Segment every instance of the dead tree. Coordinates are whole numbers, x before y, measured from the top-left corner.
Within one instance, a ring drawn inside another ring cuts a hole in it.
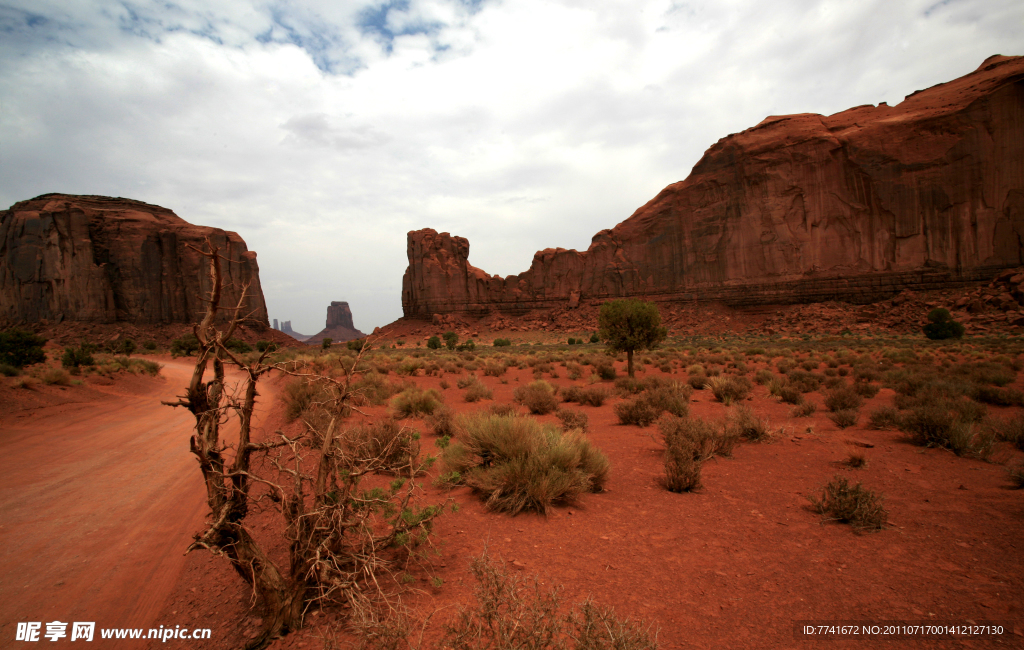
[[[266,362],[270,350],[247,362],[225,346],[240,322],[248,287],[244,289],[237,305],[227,309],[227,323],[219,330],[223,256],[208,238],[206,251],[195,249],[208,259],[211,287],[205,317],[193,328],[200,345],[194,370],[184,396],[166,405],[187,408],[196,418],[189,449],[197,457],[205,485],[209,509],[205,530],[196,534],[189,551],[202,547],[227,558],[240,577],[251,585],[265,611],[263,629],[246,647],[263,648],[273,638],[301,627],[309,607],[336,604],[349,608],[365,621],[368,611],[388,601],[387,579],[400,559],[407,559],[412,548],[427,541],[433,519],[442,512],[445,504],[420,507],[420,494],[416,481],[397,478],[383,487],[363,489],[360,482],[370,475],[383,473],[414,478],[427,464],[419,462],[414,435],[405,429],[341,428],[342,420],[349,410],[355,362],[343,381],[306,374],[306,380],[318,383],[317,417],[305,418],[305,433],[291,439],[279,431],[275,440],[252,442],[252,417],[260,378],[274,370],[302,375],[296,368]],[[288,547],[289,566],[279,568],[245,525],[255,502],[270,503],[283,514],[280,542]],[[235,391],[226,382],[225,366],[241,369],[242,379]],[[238,421],[237,441],[224,440],[225,425],[234,416]]]

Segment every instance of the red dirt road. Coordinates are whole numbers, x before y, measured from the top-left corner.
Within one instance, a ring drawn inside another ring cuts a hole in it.
[[[97,629],[92,647],[132,647],[138,642],[100,640],[99,628],[175,626],[176,621],[156,620],[184,565],[184,550],[203,521],[205,498],[200,475],[187,443],[194,422],[188,410],[160,405],[183,391],[191,372],[190,363],[163,360],[162,379],[149,380],[126,394],[113,385],[108,399],[40,408],[27,417],[5,418],[0,433],[0,646],[13,645],[18,621],[48,622],[95,621]]]

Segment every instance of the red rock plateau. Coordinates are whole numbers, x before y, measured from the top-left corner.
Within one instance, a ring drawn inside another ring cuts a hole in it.
[[[221,266],[226,277],[224,304],[237,304],[243,287],[249,285],[244,311],[253,330],[269,329],[267,311],[260,283],[256,257],[237,233],[190,224],[165,208],[125,198],[48,194],[15,204],[0,214],[0,324],[35,324],[45,326],[63,321],[150,326],[195,322],[205,308],[203,299],[208,293],[209,277],[206,259],[189,246],[203,248],[209,236],[227,262]]]
[[[325,329],[314,335],[305,339],[306,343],[313,345],[320,345],[325,338],[331,338],[333,342],[342,342],[361,338],[366,335],[355,328],[349,303],[342,301],[332,301],[328,308]]]
[[[874,303],[911,291],[942,302],[927,292],[971,289],[1024,262],[1024,57],[992,56],[970,75],[911,94],[898,105],[859,106],[830,116],[807,114],[768,117],[755,127],[722,139],[709,149],[686,180],[670,185],[616,228],[599,232],[586,252],[550,248],[536,253],[529,271],[501,279],[468,264],[469,241],[429,229],[410,232],[402,299],[406,321],[433,320],[435,325],[463,323],[491,313],[490,320],[524,315],[542,325],[593,327],[592,316],[561,317],[567,310],[597,306],[606,299],[630,296],[666,303],[661,311],[752,310],[761,326],[778,305],[835,302],[854,325],[862,315],[851,305]],[[1011,320],[1017,320],[1021,296],[1013,296]]]

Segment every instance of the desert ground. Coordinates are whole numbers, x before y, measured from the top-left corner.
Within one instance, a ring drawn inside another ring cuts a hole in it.
[[[444,440],[435,433],[437,419],[418,413],[397,422],[418,432],[420,455],[443,456],[419,481],[424,503],[455,502],[459,509],[436,518],[429,545],[393,576],[411,620],[410,647],[437,648],[457,611],[475,604],[471,561],[485,553],[505,571],[558,590],[564,611],[588,598],[647,629],[662,648],[1024,647],[1023,493],[1010,474],[1024,459],[1020,439],[1023,346],[1017,337],[972,337],[952,342],[930,342],[919,335],[849,335],[672,337],[655,350],[636,353],[637,383],[625,380],[625,356],[609,357],[600,344],[568,345],[550,333],[536,332],[535,344],[459,351],[429,350],[410,339],[380,339],[359,360],[351,350],[284,350],[274,359],[319,375],[351,379],[361,391],[345,427],[393,418],[405,390],[433,390],[455,416],[511,407],[521,416],[562,428],[558,411],[536,414],[516,400],[516,389],[540,380],[555,388],[559,410],[583,413],[586,438],[611,462],[603,490],[517,516],[489,510],[470,486],[442,484]],[[16,621],[83,619],[108,627],[211,627],[210,641],[168,641],[179,647],[238,648],[256,636],[264,615],[252,592],[223,558],[202,550],[182,555],[206,514],[202,477],[187,444],[193,422],[185,411],[159,404],[183,392],[192,358],[156,355],[163,368],[157,377],[118,372],[84,376],[67,386],[0,377],[3,474],[3,639],[13,639]],[[700,488],[678,494],[665,489],[663,421],[624,425],[616,408],[661,385],[686,396],[686,416],[728,432],[745,406],[761,429],[759,442],[741,438],[729,455],[717,453],[700,466]],[[1004,635],[936,638],[806,639],[795,632],[800,622],[1001,623]],[[822,516],[810,502],[837,475],[880,496],[887,515],[883,528],[864,531]],[[275,372],[260,383],[255,441],[303,433],[303,410],[294,403],[304,380]],[[271,643],[275,649],[359,647],[342,608],[311,609],[304,628]],[[961,445],[915,445],[906,417],[939,399],[952,399],[969,436]],[[280,512],[263,500],[246,522],[276,559],[284,560]],[[849,427],[825,405],[833,391],[858,388],[862,400]],[[715,377],[735,378],[749,387],[745,394],[721,400],[705,384]],[[605,394],[600,407],[563,401],[572,386]],[[96,641],[96,647],[133,647],[134,641]],[[477,401],[467,401],[467,392],[482,383]],[[599,372],[610,365],[616,377],[602,379]]]

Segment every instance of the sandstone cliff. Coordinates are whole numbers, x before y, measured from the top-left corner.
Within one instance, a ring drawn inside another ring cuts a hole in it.
[[[208,295],[209,279],[206,259],[185,244],[202,248],[208,235],[228,261],[222,266],[225,276],[223,305],[236,305],[243,286],[249,284],[249,295],[245,309],[251,327],[268,327],[268,315],[260,283],[256,255],[236,233],[189,224],[168,209],[128,199],[93,196],[47,194],[0,211],[0,323],[37,323],[44,321],[130,322],[138,325],[194,322],[206,310],[202,299]]]
[[[335,342],[342,342],[362,338],[366,335],[354,327],[352,313],[348,303],[343,301],[333,301],[327,309],[326,328],[320,332],[306,339],[306,343],[319,345],[326,338],[330,338]]]
[[[993,56],[968,76],[912,94],[897,106],[860,106],[827,117],[815,114],[770,116],[754,127],[720,140],[707,151],[687,179],[669,186],[614,229],[599,232],[586,252],[551,248],[537,253],[528,272],[503,278],[490,275],[468,263],[469,241],[429,229],[410,232],[402,298],[406,317],[429,318],[434,314],[547,309],[624,296],[641,296],[660,301],[713,300],[736,306],[838,300],[863,303],[887,298],[905,289],[931,289],[961,286],[989,279],[996,270],[1022,265],[1024,252],[1024,57]]]

